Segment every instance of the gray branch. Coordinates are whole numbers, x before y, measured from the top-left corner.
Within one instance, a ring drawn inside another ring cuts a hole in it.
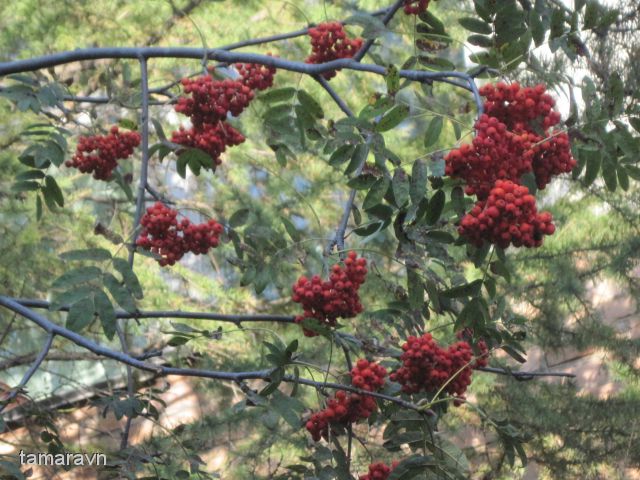
[[[0,414],[4,410],[9,403],[24,389],[29,381],[44,361],[51,347],[55,333],[49,332],[45,344],[31,366],[24,375],[18,386],[15,387],[4,402],[0,407]]]

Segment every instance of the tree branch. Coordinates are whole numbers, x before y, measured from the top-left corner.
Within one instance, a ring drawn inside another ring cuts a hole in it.
[[[520,371],[516,372],[504,369],[489,367],[478,367],[476,370],[494,374],[514,377],[517,381],[526,381],[531,380],[536,377],[557,377],[576,378],[575,374],[560,372],[532,372]]]
[[[118,309],[115,311],[116,317],[121,319],[168,318],[173,318],[230,322],[238,325],[245,322],[263,322],[286,323],[294,323],[295,317],[296,316],[263,314],[250,314],[246,315],[230,314],[208,313],[177,311],[140,311],[133,313]],[[8,297],[4,297],[28,308],[49,309],[52,304],[48,301],[28,299],[17,299]],[[63,306],[57,310],[64,311],[68,311],[70,306]]]
[[[56,324],[10,298],[0,295],[0,305],[12,311],[33,322],[50,334],[51,338],[56,335],[66,338],[77,345],[98,355],[141,370],[150,371],[160,375],[194,377],[237,382],[245,380],[256,379],[270,381],[273,373],[273,369],[255,371],[233,372],[171,367],[147,363],[123,352],[117,351],[101,345],[77,333]],[[425,409],[400,398],[375,392],[371,392],[347,385],[330,382],[321,382],[289,375],[284,375],[282,380],[289,383],[296,383],[321,390],[325,389],[340,390],[369,396],[394,403],[404,408],[410,409],[431,416],[436,415],[433,411]]]
[[[0,414],[6,407],[24,388],[43,362],[51,347],[55,333],[49,332],[45,344],[33,363],[24,375],[20,382],[3,402],[3,403],[0,407]]]

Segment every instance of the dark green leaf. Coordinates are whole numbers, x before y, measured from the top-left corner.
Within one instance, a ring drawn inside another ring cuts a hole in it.
[[[95,310],[100,318],[101,324],[106,337],[110,340],[114,338],[116,331],[116,314],[113,306],[107,295],[101,290],[96,290],[94,296]]]
[[[45,196],[45,198],[50,196],[60,207],[64,207],[64,198],[61,190],[54,178],[48,175],[45,178],[45,185],[43,189],[43,193]]]
[[[87,266],[69,270],[55,280],[52,285],[52,289],[63,289],[79,284],[83,284],[96,279],[102,275],[102,271],[98,268],[94,266]]]
[[[432,225],[436,223],[440,217],[444,208],[446,200],[446,196],[443,190],[438,190],[434,194],[429,201],[426,215],[425,220],[427,224]]]
[[[491,26],[478,18],[468,17],[464,17],[457,20],[465,29],[475,33],[484,34],[491,34],[493,30]]]
[[[68,313],[66,321],[66,327],[75,332],[80,332],[90,324],[93,320],[95,311],[93,297],[87,297],[73,304]]]
[[[384,132],[390,130],[394,128],[407,118],[409,114],[409,107],[405,105],[396,105],[385,113],[375,127],[375,131],[380,132]]]
[[[245,224],[249,217],[251,211],[247,208],[243,208],[238,210],[233,214],[229,220],[229,225],[233,228],[237,228]]]
[[[441,134],[443,127],[443,118],[440,116],[435,116],[430,122],[425,135],[424,145],[428,148],[435,144],[438,140]]]
[[[62,253],[60,256],[61,259],[67,261],[80,261],[87,260],[101,262],[111,260],[112,257],[110,252],[108,250],[100,248],[90,248],[88,249],[74,250]]]
[[[322,108],[320,104],[309,94],[303,90],[299,90],[297,94],[297,98],[299,102],[306,111],[311,115],[316,118],[320,119],[324,118],[324,113]]]

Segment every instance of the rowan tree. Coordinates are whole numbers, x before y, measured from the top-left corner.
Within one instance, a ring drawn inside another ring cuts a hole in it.
[[[140,22],[145,38],[126,38],[128,47],[88,46],[63,52],[33,52],[0,63],[2,122],[7,125],[7,177],[12,189],[2,189],[4,266],[0,267],[3,342],[12,340],[29,348],[9,352],[4,369],[22,368],[19,379],[1,383],[4,436],[23,424],[39,433],[41,450],[55,454],[75,450],[59,427],[62,413],[30,395],[29,382],[57,357],[72,361],[107,361],[105,371],[122,371],[123,384],[86,398],[123,426],[100,478],[249,478],[305,479],[516,478],[531,456],[554,472],[584,478],[568,458],[545,454],[545,434],[561,432],[537,412],[540,402],[523,409],[530,392],[590,411],[570,387],[571,374],[560,371],[520,371],[533,335],[573,313],[577,304],[593,317],[581,294],[579,265],[560,254],[577,218],[598,235],[598,252],[605,248],[607,231],[636,229],[633,215],[640,116],[635,80],[614,69],[604,74],[591,52],[592,39],[624,27],[633,13],[579,0],[571,8],[558,1],[475,0],[471,2],[398,0],[386,2],[353,2],[343,7],[321,5],[291,14],[299,29],[289,32],[274,18],[267,33],[239,16],[252,8],[221,1],[209,8],[250,32],[234,43],[210,43],[207,30],[199,32],[201,46],[169,46]],[[162,426],[163,396],[152,381],[194,376],[216,413],[169,431]],[[200,456],[213,446],[221,426],[240,425],[249,432],[225,469],[211,469]],[[638,468],[640,459],[623,448],[637,434],[623,424],[597,452]],[[590,219],[570,208],[595,191],[623,220]],[[636,244],[630,240],[603,269],[618,265],[633,292]],[[481,430],[493,446],[482,461],[453,432]],[[560,294],[538,296],[530,279],[548,268]],[[631,340],[616,352],[629,377],[636,373],[637,341]],[[169,28],[190,16],[196,26],[200,1],[173,8]],[[9,455],[0,459],[6,478],[27,478],[29,471]],[[567,63],[561,70],[546,69],[535,53],[544,48]],[[131,443],[131,429],[148,421],[159,427],[149,439]],[[573,78],[582,61],[600,77]],[[517,302],[534,305],[541,315],[526,319]],[[589,338],[616,339],[615,333],[598,331],[593,323]],[[520,265],[539,260],[544,267],[531,271]],[[638,405],[632,391],[621,412]],[[571,343],[561,330],[556,346]],[[277,2],[261,2],[267,12]]]

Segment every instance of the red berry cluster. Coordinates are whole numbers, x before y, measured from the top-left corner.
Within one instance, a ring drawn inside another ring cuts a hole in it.
[[[198,127],[204,124],[213,124],[226,119],[229,113],[237,117],[248,105],[253,98],[253,90],[241,81],[228,79],[222,80],[215,80],[211,75],[204,75],[193,79],[185,78],[181,80],[185,93],[191,94],[191,97],[180,97],[175,108],[177,112],[189,116],[194,126]]]
[[[365,359],[360,359],[350,372],[353,386],[368,391],[377,391],[384,385],[387,372],[385,368],[374,362],[371,362]]]
[[[319,23],[317,26],[309,29],[309,35],[311,38],[312,54],[306,59],[306,63],[315,64],[320,64],[339,59],[346,58],[351,58],[359,51],[364,41],[360,38],[352,39],[348,38],[343,26],[340,22]],[[328,80],[332,78],[336,75],[336,71],[329,71],[322,74]]]
[[[120,132],[117,126],[113,126],[108,135],[84,136],[80,137],[76,152],[72,159],[65,162],[65,166],[77,168],[83,173],[93,173],[93,177],[100,180],[110,180],[113,171],[117,166],[117,160],[128,158],[140,143],[141,137],[138,132]]]
[[[471,382],[472,370],[477,364],[471,362],[474,356],[473,349],[467,341],[460,341],[451,345],[446,349],[441,348],[428,332],[420,337],[410,336],[402,346],[403,353],[400,358],[403,363],[401,367],[390,375],[390,379],[401,384],[403,392],[410,394],[423,391],[433,393],[437,391],[445,385],[444,391],[454,396],[463,396]]]
[[[466,183],[465,194],[470,195],[475,195],[481,200],[486,199],[497,179],[505,179],[516,180],[526,173],[532,171],[532,161],[534,153],[531,148],[538,136],[525,132],[518,134],[509,131],[506,125],[497,118],[482,114],[475,125],[476,135],[471,144],[464,144],[458,149],[454,149],[447,155],[446,160],[445,174],[452,177],[463,179]]]
[[[410,15],[418,15],[427,11],[430,1],[431,0],[404,0],[404,10],[405,14]]]
[[[192,125],[190,129],[181,128],[172,134],[172,142],[186,147],[202,149],[212,157],[212,167],[221,164],[220,155],[229,147],[238,145],[244,141],[245,137],[225,121],[228,115],[239,116],[254,97],[254,89],[263,90],[272,86],[275,68],[251,64],[237,64],[236,68],[240,74],[240,80],[216,80],[210,75],[205,75],[192,79],[185,78],[181,80],[184,90],[189,96],[179,98],[175,110],[190,117]],[[211,74],[215,69],[209,69]]]
[[[241,80],[243,84],[253,90],[265,90],[273,86],[274,78],[276,72],[276,68],[263,65],[253,64],[248,64],[237,63],[235,66],[241,77]]]
[[[480,247],[485,240],[505,248],[511,244],[515,246],[540,247],[544,235],[551,235],[555,230],[550,213],[537,213],[535,200],[526,187],[520,185],[522,175],[533,172],[538,188],[543,189],[555,175],[569,172],[577,165],[571,154],[569,139],[566,133],[551,130],[560,120],[560,114],[553,110],[555,102],[546,92],[545,85],[523,88],[517,83],[509,85],[502,82],[495,85],[485,85],[479,91],[486,99],[484,106],[485,113],[476,122],[476,136],[471,144],[465,144],[449,153],[445,158],[447,175],[464,180],[466,184],[466,194],[479,197],[475,207],[461,220],[459,232]]]
[[[137,245],[162,257],[158,261],[161,266],[172,265],[183,257],[185,253],[204,254],[211,248],[217,247],[219,243],[219,237],[224,228],[214,220],[199,224],[193,224],[186,218],[178,221],[177,216],[178,212],[158,202],[147,209],[140,222],[143,228],[137,241]]]
[[[364,283],[367,272],[367,261],[363,258],[358,258],[356,252],[350,251],[344,262],[344,267],[337,264],[332,267],[332,272],[328,281],[323,281],[317,274],[310,279],[304,276],[300,277],[292,288],[292,301],[301,304],[304,310],[304,314],[295,318],[297,323],[302,323],[305,318],[314,318],[327,327],[335,327],[338,318],[352,318],[363,311],[358,292],[360,286]],[[315,336],[316,332],[304,329],[305,336]]]
[[[473,368],[479,368],[488,366],[489,357],[489,349],[486,342],[482,339],[478,339],[475,344],[472,342],[473,338],[473,329],[467,328],[457,332],[456,336],[459,340],[464,341],[468,343],[474,347],[476,352],[476,359],[473,365]]]
[[[328,400],[326,408],[313,414],[306,423],[306,427],[315,442],[322,438],[328,439],[331,425],[340,425],[345,426],[367,418],[377,409],[377,404],[374,398],[370,396],[342,391],[337,391],[334,398]],[[385,369],[376,363],[361,359],[351,371],[353,385],[366,391],[376,391],[384,385],[384,380],[387,373]],[[336,435],[340,432],[332,430],[332,434]],[[355,385],[356,378],[361,385]]]
[[[201,149],[211,156],[213,164],[216,166],[222,163],[220,156],[226,150],[227,146],[235,146],[244,142],[245,138],[240,132],[227,123],[222,121],[215,124],[204,124],[199,127],[193,127],[189,129],[182,127],[177,131],[173,132],[171,141],[182,146]]]
[[[367,474],[359,476],[359,480],[387,480],[389,476],[398,463],[394,461],[391,466],[387,466],[387,465],[381,462],[374,463],[369,465]]]
[[[546,93],[546,88],[543,84],[539,84],[534,87],[527,87],[523,88],[516,82],[509,84],[500,82],[495,85],[487,84],[480,88],[480,94],[486,98],[484,106],[485,112],[490,116],[498,118],[501,122],[505,123],[509,129],[514,131],[521,130],[534,132],[532,123],[537,123],[540,130],[546,131],[560,122],[560,114],[553,110],[555,103],[554,99]]]
[[[485,240],[502,248],[507,248],[511,243],[516,247],[538,247],[542,245],[544,235],[552,235],[555,230],[550,212],[538,213],[534,196],[530,194],[527,187],[514,183],[508,180],[498,180],[486,200],[479,200],[469,213],[462,218],[458,230],[461,235],[465,236],[475,245],[480,247]]]

